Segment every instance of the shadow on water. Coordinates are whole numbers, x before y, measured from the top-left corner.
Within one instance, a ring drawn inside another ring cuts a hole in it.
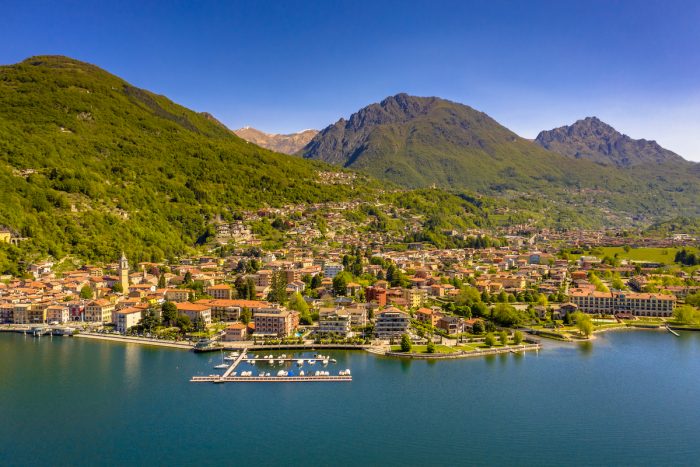
[[[401,358],[400,360],[401,364],[401,368],[404,373],[408,373],[410,371],[411,363],[411,359],[409,358]]]

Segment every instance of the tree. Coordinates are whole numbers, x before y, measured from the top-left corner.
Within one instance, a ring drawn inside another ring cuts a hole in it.
[[[187,271],[184,276],[184,283],[186,284],[190,284],[192,281],[192,275],[190,271]]]
[[[281,270],[273,273],[272,275],[270,287],[271,289],[268,295],[268,301],[284,304],[286,300],[287,296],[286,289],[287,284],[286,273]]]
[[[426,351],[431,354],[434,353],[435,353],[435,344],[434,344],[431,339],[429,342],[428,340]]]
[[[488,347],[492,347],[496,342],[494,335],[492,333],[488,333],[485,338],[484,341],[484,342]]]
[[[410,338],[409,335],[404,333],[401,337],[401,351],[404,352],[410,352],[412,348],[412,343]]]
[[[473,325],[472,329],[472,333],[478,335],[483,333],[484,331],[484,326],[482,322],[483,321],[476,321]]]
[[[122,284],[119,282],[115,282],[113,286],[112,287],[112,291],[116,293],[122,293],[124,292]]]
[[[155,309],[150,307],[144,312],[139,324],[145,332],[152,332],[160,323],[160,319]]]
[[[242,308],[240,315],[240,321],[246,325],[250,323],[252,319],[252,314],[249,308]]]
[[[586,337],[590,337],[592,335],[594,327],[590,316],[582,312],[575,312],[573,317],[575,321],[576,326],[581,334]]]
[[[507,345],[508,341],[508,332],[504,330],[503,330],[499,332],[499,339],[500,343],[504,346]]]
[[[492,314],[493,319],[502,326],[510,327],[521,323],[527,320],[528,317],[526,313],[518,310],[513,306],[506,303],[499,303],[494,308]]]
[[[333,279],[333,291],[336,296],[342,296],[346,295],[347,291],[347,286],[349,279],[349,274],[345,272],[338,273]]]
[[[176,319],[175,325],[180,328],[182,332],[188,332],[192,330],[192,324],[190,319],[188,315],[183,314],[179,314]]]
[[[322,286],[322,277],[318,274],[317,274],[312,277],[311,282],[311,286],[310,284],[311,289],[316,289]]]
[[[697,324],[700,320],[700,312],[693,307],[687,304],[674,309],[673,315],[677,322],[684,324]]]
[[[300,292],[298,292],[293,295],[288,304],[290,309],[298,311],[302,315],[308,312],[309,308],[307,303],[304,299]]]
[[[513,332],[513,340],[515,345],[518,345],[522,343],[523,339],[523,334],[521,331],[517,330]]]
[[[171,301],[166,301],[161,305],[162,315],[162,319],[165,324],[166,322],[168,326],[172,326],[175,322],[177,318],[177,307],[175,303]]]
[[[164,273],[161,273],[158,279],[158,282],[157,287],[160,289],[166,288],[167,284],[166,283],[166,278]]]
[[[93,298],[93,291],[91,287],[87,285],[86,285],[81,288],[80,293],[80,298],[88,300]]]

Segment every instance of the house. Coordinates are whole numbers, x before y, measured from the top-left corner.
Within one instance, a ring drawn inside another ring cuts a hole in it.
[[[370,286],[365,289],[365,297],[368,302],[376,302],[380,307],[384,307],[387,303],[387,292],[385,288],[381,288],[376,286]]]
[[[465,328],[463,320],[461,318],[454,316],[443,316],[438,320],[437,327],[442,330],[446,332],[450,335],[457,334],[464,332]]]
[[[180,302],[176,304],[178,312],[189,317],[192,323],[194,323],[201,319],[205,326],[212,323],[212,314],[210,306],[198,303]]]
[[[230,325],[225,329],[224,334],[222,340],[227,342],[236,341],[242,341],[246,340],[248,335],[247,331],[247,327],[245,324],[238,322],[240,323],[234,323]]]
[[[142,308],[137,308],[131,307],[129,308],[125,308],[115,312],[115,319],[116,331],[122,333],[126,333],[128,329],[138,324],[142,317]]]
[[[416,311],[416,319],[422,323],[431,325],[432,326],[436,326],[439,320],[441,315],[428,308],[421,308]]]
[[[410,324],[410,315],[393,307],[387,307],[379,312],[375,325],[374,332],[375,336],[381,338],[389,338],[398,337],[407,332]]]

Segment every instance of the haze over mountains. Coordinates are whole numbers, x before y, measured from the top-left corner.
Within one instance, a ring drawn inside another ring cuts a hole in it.
[[[294,154],[304,147],[318,132],[317,130],[309,129],[290,134],[274,134],[266,133],[254,128],[248,127],[244,127],[233,131],[240,137],[261,147],[286,154]]]

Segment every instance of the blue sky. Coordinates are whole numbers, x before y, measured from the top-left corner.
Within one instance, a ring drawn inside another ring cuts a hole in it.
[[[271,132],[290,132],[308,128],[321,128],[366,105],[398,92],[445,97],[481,109],[524,137],[535,137],[538,131],[566,124],[593,114],[633,137],[652,139],[687,158],[700,161],[700,2],[694,1],[438,1],[228,1],[144,1],[44,2],[3,0],[0,17],[0,64],[14,63],[34,54],[61,54],[94,63],[136,85],[164,95],[196,111],[208,111],[232,128],[249,125]]]

